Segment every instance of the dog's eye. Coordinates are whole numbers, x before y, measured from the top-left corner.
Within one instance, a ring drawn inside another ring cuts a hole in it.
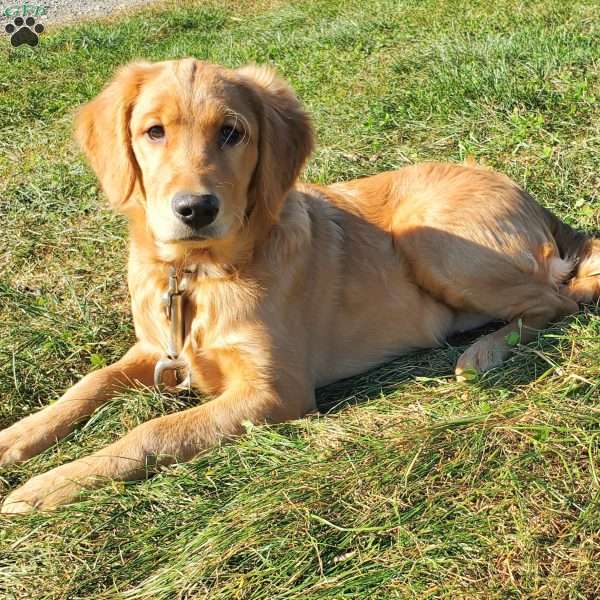
[[[225,125],[221,127],[219,134],[219,144],[222,146],[232,146],[237,144],[242,138],[242,134],[239,130],[234,127],[230,125]]]
[[[156,125],[149,128],[146,133],[150,140],[155,141],[159,141],[163,139],[165,135],[165,131],[163,126],[159,125]]]

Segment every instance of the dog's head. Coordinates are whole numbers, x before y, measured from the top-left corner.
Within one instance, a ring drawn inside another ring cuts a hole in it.
[[[80,109],[76,121],[76,136],[97,175],[112,206],[125,213],[139,214],[142,207],[148,229],[158,245],[206,249],[221,240],[232,239],[243,228],[248,228],[254,237],[264,236],[276,221],[284,200],[312,149],[312,132],[308,117],[291,89],[270,68],[251,66],[233,71],[192,59],[156,63],[134,63],[124,67],[98,96]]]

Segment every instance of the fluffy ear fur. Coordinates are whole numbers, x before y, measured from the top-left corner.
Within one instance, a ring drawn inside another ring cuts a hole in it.
[[[102,186],[105,193],[113,207],[122,209],[133,193],[139,180],[139,171],[131,145],[130,116],[141,85],[151,72],[153,66],[149,63],[133,63],[120,69],[114,78],[95,99],[83,106],[77,113],[75,125],[75,137],[85,153]]]
[[[291,88],[285,82],[278,78],[274,70],[268,67],[251,65],[237,70],[238,74],[248,83],[256,96],[260,122],[258,162],[250,188],[249,206],[251,210],[250,225],[257,233],[259,237],[265,236],[277,219],[287,193],[294,183],[313,148],[313,134],[310,120]]]

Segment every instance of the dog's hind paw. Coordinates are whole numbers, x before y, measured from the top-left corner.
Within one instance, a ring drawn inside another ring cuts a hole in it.
[[[481,338],[467,348],[459,358],[456,365],[455,374],[458,381],[472,381],[477,379],[479,375],[493,368],[500,366],[510,353],[511,349],[505,341],[500,339],[494,333]]]

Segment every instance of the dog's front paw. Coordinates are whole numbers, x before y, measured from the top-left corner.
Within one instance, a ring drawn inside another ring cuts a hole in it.
[[[0,466],[5,466],[26,460],[35,454],[31,446],[32,434],[27,428],[18,423],[0,432]]]
[[[51,510],[61,505],[68,503],[77,497],[82,488],[78,480],[79,473],[77,469],[73,469],[69,463],[28,480],[25,484],[8,495],[2,506],[1,512],[5,514],[26,513],[36,510]]]
[[[6,466],[22,462],[29,459],[53,444],[53,440],[49,438],[49,431],[35,423],[30,423],[28,418],[16,423],[4,430],[0,431],[0,466]]]

